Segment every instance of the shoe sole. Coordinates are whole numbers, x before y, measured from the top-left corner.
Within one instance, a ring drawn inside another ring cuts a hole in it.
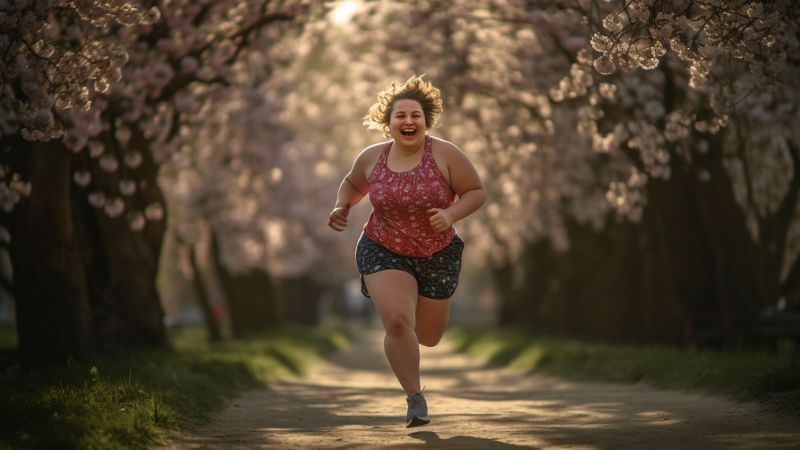
[[[413,416],[407,423],[406,427],[408,428],[420,426],[428,424],[431,420],[427,417],[419,417]]]

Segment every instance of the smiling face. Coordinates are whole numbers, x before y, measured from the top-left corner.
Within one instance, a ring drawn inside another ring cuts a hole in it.
[[[389,120],[389,129],[391,137],[394,138],[395,142],[410,146],[425,140],[426,120],[422,106],[418,101],[410,99],[399,99],[394,102]]]

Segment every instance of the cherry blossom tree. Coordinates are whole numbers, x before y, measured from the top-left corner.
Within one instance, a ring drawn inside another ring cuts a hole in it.
[[[492,199],[477,220],[466,220],[459,229],[469,237],[473,255],[485,255],[499,281],[504,319],[551,329],[619,339],[690,340],[699,321],[726,340],[741,339],[761,308],[796,289],[796,250],[782,251],[792,240],[796,198],[789,122],[794,119],[792,80],[796,8],[787,3],[678,2],[510,1],[418,2],[413,9],[393,2],[365,2],[349,23],[326,29],[324,44],[313,40],[294,43],[309,60],[323,58],[323,49],[336,50],[325,71],[309,71],[285,85],[286,126],[295,130],[294,137],[254,139],[280,141],[286,153],[264,167],[261,173],[280,173],[281,180],[270,188],[289,200],[299,191],[307,206],[314,190],[324,191],[331,170],[344,172],[348,159],[324,149],[331,143],[351,142],[356,128],[319,134],[309,123],[332,127],[323,111],[355,107],[392,79],[402,79],[412,73],[426,73],[445,93],[446,124],[435,132],[459,144],[477,162]],[[269,239],[258,229],[250,240],[262,266],[272,244],[292,242],[286,255],[304,255],[301,272],[336,263],[310,249],[329,248],[324,233],[315,234],[312,217],[290,201],[280,205],[260,205],[242,222],[246,237],[254,234],[245,224],[266,222],[284,238],[293,229],[309,239]],[[755,128],[770,121],[776,125],[760,137]],[[321,184],[309,183],[307,174],[312,164]],[[346,65],[346,75],[334,70]],[[599,317],[596,304],[605,306]]]
[[[281,320],[309,323],[316,321],[322,291],[335,298],[341,282],[353,275],[341,262],[350,258],[351,250],[340,244],[342,235],[334,236],[325,225],[332,194],[356,153],[367,144],[369,136],[360,126],[360,120],[372,99],[364,77],[366,67],[345,66],[338,56],[347,52],[346,31],[331,21],[326,10],[320,10],[298,35],[282,34],[265,55],[252,61],[241,71],[252,77],[247,84],[233,87],[215,100],[213,118],[203,118],[203,125],[190,146],[194,151],[177,160],[174,176],[164,181],[175,185],[169,188],[171,210],[183,218],[176,225],[184,243],[192,245],[207,237],[196,231],[198,223],[209,229],[217,251],[215,260],[231,313],[234,335],[242,335]],[[355,224],[349,231],[349,242],[354,243],[360,230]],[[363,93],[360,97],[351,97],[352,87],[361,85]],[[263,58],[272,61],[269,77],[264,71]],[[363,207],[354,212],[354,224],[357,216],[366,212]],[[230,151],[222,154],[215,149],[225,145]],[[243,289],[258,282],[259,289]]]
[[[22,172],[21,180],[31,181],[31,197],[24,209],[11,213],[11,253],[17,275],[14,280],[22,354],[50,362],[69,355],[82,356],[93,348],[90,339],[104,350],[165,344],[165,339],[160,302],[154,282],[164,230],[163,195],[157,183],[158,168],[180,151],[201,100],[197,99],[216,85],[228,85],[239,82],[232,65],[260,43],[263,30],[289,23],[307,9],[302,1],[207,2],[167,1],[145,11],[134,4],[115,4],[114,8],[88,3],[74,10],[56,2],[52,8],[35,12],[49,23],[56,24],[66,37],[64,47],[85,48],[88,56],[69,56],[64,64],[79,76],[69,77],[62,94],[48,96],[57,112],[54,127],[64,129],[48,133],[47,127],[25,131],[26,124],[50,123],[23,119],[19,136],[8,134],[7,156]],[[82,341],[50,353],[42,349],[51,344],[52,334],[44,333],[59,317],[46,318],[40,312],[56,298],[79,319],[64,326],[80,333]],[[62,244],[47,243],[42,246],[66,248],[69,256],[42,261],[30,244],[43,234],[60,236]],[[49,296],[41,292],[39,277],[57,275],[64,281],[51,283]],[[46,140],[39,151],[31,151],[25,140]],[[47,216],[58,213],[58,220],[47,220]],[[34,6],[20,7],[23,15]],[[62,42],[50,37],[43,42]],[[49,67],[50,75],[61,72]],[[16,113],[6,108],[6,117]],[[47,228],[58,226],[58,234]],[[25,169],[33,174],[26,180]]]
[[[796,248],[787,247],[792,229],[796,228],[800,170],[796,131],[788,124],[797,120],[796,91],[791,80],[797,76],[797,40],[799,8],[792,2],[721,2],[713,1],[657,2],[636,1],[610,5],[610,10],[593,3],[596,15],[603,23],[591,37],[591,46],[599,54],[592,63],[599,74],[610,74],[617,64],[624,72],[618,76],[616,94],[593,103],[591,92],[586,96],[592,109],[584,126],[591,135],[616,139],[607,133],[622,124],[630,136],[619,140],[618,147],[604,150],[627,152],[635,165],[635,184],[621,180],[612,184],[608,196],[619,211],[636,217],[644,208],[643,226],[652,231],[660,226],[653,222],[674,222],[677,226],[661,229],[662,241],[686,243],[682,248],[663,244],[657,253],[675,289],[671,294],[689,301],[681,307],[689,327],[702,320],[725,341],[748,339],[752,324],[761,309],[774,306],[782,296],[799,302],[796,284],[800,267]],[[707,277],[693,282],[694,293],[686,294],[685,280],[687,267]],[[683,221],[672,220],[668,202],[684,201]],[[638,117],[619,117],[618,109],[642,104]],[[650,242],[659,241],[653,231]]]
[[[291,317],[299,298],[313,298],[353,274],[341,261],[351,258],[351,249],[323,226],[335,188],[359,150],[382,137],[363,131],[359,119],[386,83],[424,72],[445,95],[445,124],[432,132],[459,144],[477,165],[491,198],[486,208],[457,226],[469,241],[468,261],[491,267],[501,299],[501,321],[602,338],[693,342],[702,330],[727,343],[746,340],[759,311],[779,300],[800,301],[800,271],[797,203],[800,186],[797,121],[797,7],[792,1],[650,0],[488,0],[419,0],[412,8],[398,2],[358,2],[350,20],[334,19],[324,4],[299,1],[202,2],[166,1],[153,3],[11,2],[0,4],[0,49],[4,62],[0,123],[3,157],[0,199],[7,214],[3,224],[17,275],[12,286],[24,312],[47,310],[49,297],[65,298],[69,309],[26,329],[25,347],[60,315],[81,331],[63,342],[84,342],[94,337],[114,348],[164,343],[159,297],[153,283],[169,211],[171,229],[189,260],[196,245],[210,243],[234,320]],[[71,344],[54,354],[75,354],[92,346]],[[361,230],[353,226],[346,240],[352,245]],[[41,291],[42,277],[57,280]]]
[[[791,155],[779,149],[792,147],[775,138],[776,152],[740,144],[750,153],[764,156],[762,176],[774,181],[772,205],[784,205],[778,227],[775,214],[763,214],[761,230],[774,230],[758,239],[744,199],[762,181],[747,187],[748,173],[726,145],[737,141],[731,108],[740,114],[751,111],[740,106],[761,97],[769,103],[755,110],[774,113],[777,128],[797,117],[791,107],[774,104],[776,98],[794,99],[790,92],[793,63],[787,59],[796,45],[796,7],[785,1],[761,5],[753,2],[511,2],[493,1],[464,3],[428,1],[409,11],[397,5],[373,4],[359,20],[363,40],[381,48],[380,67],[426,73],[447,93],[448,122],[442,131],[478,161],[491,195],[485,218],[465,224],[474,246],[482,247],[498,266],[503,301],[511,303],[506,317],[588,335],[669,340],[692,339],[693,321],[709,319],[724,339],[740,339],[763,306],[771,304],[795,279],[792,256],[779,251],[768,255],[767,248],[785,248],[794,214]],[[597,298],[625,298],[607,307],[606,321],[595,320]],[[776,180],[775,161],[785,170]],[[758,281],[766,274],[772,281]]]
[[[86,285],[79,280],[85,275],[75,241],[70,202],[70,155],[59,141],[74,118],[91,117],[94,92],[106,92],[112,82],[119,79],[127,54],[122,45],[106,39],[112,30],[137,24],[149,24],[158,19],[158,9],[148,9],[136,2],[105,4],[62,2],[12,2],[4,2],[0,8],[0,44],[3,60],[0,86],[3,92],[0,112],[3,171],[4,240],[9,246],[15,276],[11,288],[17,302],[18,326],[22,359],[27,365],[64,359],[67,355],[82,357],[90,354],[90,307]],[[24,195],[31,198],[20,208],[14,208]]]

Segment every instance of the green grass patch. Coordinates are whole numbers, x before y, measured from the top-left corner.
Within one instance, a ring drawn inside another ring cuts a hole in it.
[[[66,368],[48,369],[26,374],[19,372],[4,375],[0,389],[0,448],[70,448],[93,449],[141,448],[153,443],[166,429],[190,428],[206,422],[212,413],[222,407],[226,400],[247,389],[263,388],[278,379],[300,374],[323,355],[346,346],[351,337],[338,329],[287,327],[265,333],[246,340],[227,341],[217,344],[208,344],[203,329],[186,329],[175,332],[172,338],[173,349],[144,352],[97,361],[91,365],[74,364]]]
[[[16,327],[9,325],[0,325],[0,349],[11,348],[17,347],[17,342]]]
[[[454,327],[448,331],[448,338],[453,341],[458,349],[480,357],[495,365],[505,365],[530,372],[540,372],[569,378],[624,383],[642,383],[659,388],[693,391],[726,396],[742,401],[758,401],[777,411],[800,416],[800,355],[795,351],[776,353],[748,351],[727,352],[703,350],[685,350],[655,346],[610,344],[586,342],[537,335],[523,331],[510,329],[470,329]]]

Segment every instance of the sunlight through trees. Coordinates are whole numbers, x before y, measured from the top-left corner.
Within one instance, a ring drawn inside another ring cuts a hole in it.
[[[432,132],[458,144],[476,164],[490,196],[485,209],[458,227],[468,243],[468,263],[492,274],[499,322],[588,337],[693,345],[736,345],[756,343],[759,315],[769,308],[800,303],[800,229],[797,212],[800,189],[800,137],[798,133],[798,28],[800,8],[794,1],[650,0],[459,0],[314,2],[305,0],[68,2],[0,1],[0,149],[0,236],[14,268],[2,284],[15,299],[21,356],[29,365],[165,343],[162,300],[155,281],[160,269],[169,283],[185,279],[202,283],[192,289],[208,313],[224,302],[237,336],[285,321],[316,322],[320,297],[335,298],[355,270],[351,262],[357,226],[344,239],[324,227],[332,196],[355,153],[383,137],[360,124],[376,92],[390,81],[422,73],[443,91],[444,125]],[[216,289],[205,293],[209,273],[216,273]]]

